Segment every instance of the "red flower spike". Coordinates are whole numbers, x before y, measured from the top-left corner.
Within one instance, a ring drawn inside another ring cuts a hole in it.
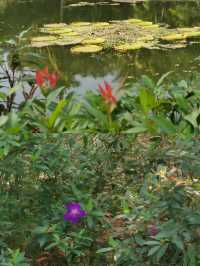
[[[43,75],[46,76],[49,74],[48,66],[46,66],[43,70]]]
[[[53,88],[55,87],[57,82],[58,78],[57,74],[54,73],[50,74],[48,68],[49,67],[45,67],[43,70],[39,70],[36,72],[35,81],[36,79],[36,84],[40,87],[44,86],[49,87],[49,86]]]
[[[54,88],[56,85],[58,78],[58,76],[56,74],[52,73],[53,74],[49,74],[48,77],[49,82],[51,87]]]
[[[106,93],[101,85],[99,85],[99,90],[103,98],[106,99]]]
[[[110,85],[105,81],[104,82],[105,88],[107,95],[107,96],[112,97],[112,89]]]
[[[106,102],[110,104],[114,104],[114,106],[117,102],[117,98],[113,95],[112,88],[105,80],[104,83],[104,87],[103,89],[102,85],[97,86],[99,87],[99,92],[100,90],[101,95],[105,101]]]
[[[36,79],[36,84],[41,87],[44,83],[44,76],[42,71],[40,70],[39,69],[36,73],[35,81]]]

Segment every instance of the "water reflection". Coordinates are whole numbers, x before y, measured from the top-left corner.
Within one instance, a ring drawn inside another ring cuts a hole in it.
[[[145,74],[157,79],[163,74],[169,71],[174,71],[173,79],[175,77],[178,79],[184,78],[192,71],[200,72],[200,65],[198,60],[194,60],[199,56],[199,51],[200,45],[196,44],[183,49],[173,50],[149,50],[145,49],[135,52],[123,54],[116,53],[112,51],[93,55],[82,55],[76,56],[71,54],[67,48],[54,48],[52,51],[57,59],[57,64],[58,66],[67,78],[67,84],[68,88],[77,88],[79,91],[81,88],[88,89],[96,89],[99,83],[106,79],[115,83],[123,77],[125,76],[129,77],[132,76],[131,82],[135,82],[141,75]]]

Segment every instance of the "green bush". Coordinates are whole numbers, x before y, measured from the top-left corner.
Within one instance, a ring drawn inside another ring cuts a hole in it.
[[[39,134],[34,134],[22,141],[19,147],[13,140],[9,152],[0,160],[1,186],[1,219],[0,223],[1,249],[6,252],[7,248],[23,250],[32,265],[80,265],[133,265],[157,265],[198,265],[199,233],[199,193],[198,176],[199,168],[197,156],[199,147],[198,141],[191,141],[189,148],[187,140],[175,143],[169,143],[164,139],[154,139],[142,140],[131,135],[84,134],[80,135],[68,134],[53,135]],[[88,214],[76,225],[72,225],[63,219],[64,211],[64,205],[70,202],[79,202]],[[150,232],[152,226],[159,230],[157,234],[152,236]],[[188,157],[192,163],[187,164]]]

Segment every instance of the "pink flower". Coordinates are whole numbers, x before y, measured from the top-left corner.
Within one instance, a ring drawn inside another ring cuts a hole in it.
[[[157,227],[154,223],[153,225],[150,225],[149,228],[149,234],[152,236],[156,236],[158,233],[159,232]]]
[[[82,211],[80,204],[78,203],[73,202],[68,204],[65,207],[67,208],[67,212],[64,215],[64,220],[67,220],[74,224],[78,223],[81,218],[86,216],[87,214],[83,209]]]
[[[105,80],[104,83],[104,87],[103,89],[103,85],[99,85],[99,90],[101,94],[101,95],[105,101],[107,103],[116,105],[117,101],[117,99],[113,94],[111,85],[109,85]]]
[[[38,70],[36,73],[35,80],[36,80],[36,84],[40,87],[47,86],[45,87],[50,87],[54,88],[56,86],[58,78],[58,75],[55,73],[49,73],[48,67],[46,67],[42,70]]]

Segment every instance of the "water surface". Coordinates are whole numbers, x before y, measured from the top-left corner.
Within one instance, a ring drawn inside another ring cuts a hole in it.
[[[40,26],[45,23],[55,23],[63,21],[67,23],[77,21],[105,21],[131,18],[133,17],[167,25],[172,28],[177,27],[200,26],[200,5],[195,2],[171,2],[152,1],[145,3],[141,3],[134,5],[126,4],[122,4],[115,6],[109,5],[109,1],[102,5],[75,7],[69,7],[69,3],[74,3],[79,1],[47,0],[17,1],[10,0],[1,0],[0,9],[0,22],[1,38],[5,39],[13,37],[21,31],[31,26],[36,27]],[[195,59],[200,56],[200,44],[190,44],[187,48],[172,50],[148,50],[144,49],[124,54],[120,54],[113,51],[106,51],[98,54],[84,55],[72,55],[67,47],[57,47],[50,50],[55,56],[57,64],[68,80],[67,84],[68,88],[73,88],[81,92],[90,89],[96,89],[99,83],[103,81],[104,79],[115,84],[125,76],[130,78],[130,82],[137,80],[144,73],[157,79],[163,74],[169,71],[174,71],[174,76],[180,79],[184,78],[192,72],[200,72],[200,61]]]

